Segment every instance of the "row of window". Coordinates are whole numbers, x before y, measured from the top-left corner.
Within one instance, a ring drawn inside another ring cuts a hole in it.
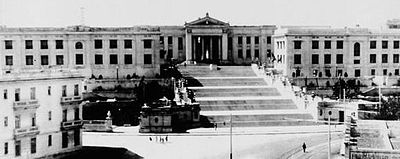
[[[21,100],[20,96],[21,92],[21,90],[20,88],[16,88],[14,92],[14,99],[15,101],[19,101]],[[31,87],[30,90],[30,100],[35,100],[36,98],[36,87]],[[79,84],[75,84],[74,87],[74,96],[79,96],[80,94],[79,88]],[[67,85],[62,85],[62,97],[66,97],[67,95]],[[5,89],[3,91],[3,97],[4,99],[8,99],[8,91],[9,90]],[[52,93],[52,88],[53,87],[49,86],[47,88],[47,93],[50,97]]]
[[[387,40],[382,40],[381,43],[381,48],[384,49],[388,49],[388,45],[389,41]],[[393,49],[399,49],[400,47],[400,42],[399,40],[395,40],[394,42],[393,40]],[[370,49],[376,49],[377,47],[377,41],[370,41]]]
[[[330,40],[325,40],[324,43],[324,49],[332,49],[332,41]],[[319,41],[317,40],[312,40],[311,44],[311,48],[314,49],[319,49]],[[301,46],[302,42],[303,41],[297,40],[295,40],[294,43],[294,49],[301,49],[302,45]],[[336,49],[343,49],[343,40],[337,40],[336,43]],[[277,45],[279,46],[278,42]]]
[[[312,54],[312,56],[311,63],[314,64],[319,64],[319,54]],[[294,64],[302,64],[301,61],[302,61],[301,56],[301,54],[295,54],[294,57]],[[336,54],[336,64],[343,64],[343,54]],[[325,54],[324,57],[324,64],[331,64],[331,54]]]
[[[26,55],[25,58],[25,64],[29,66],[34,64],[35,59],[34,61],[33,55]],[[83,65],[83,54],[76,54],[75,57],[75,64],[78,65]],[[41,65],[49,65],[49,59],[48,55],[41,55],[40,57],[40,61]],[[125,54],[124,57],[124,64],[133,64],[132,58],[132,54]],[[13,65],[13,56],[9,55],[5,56],[5,63],[8,67]],[[112,54],[109,56],[110,60],[110,64],[118,64],[118,55],[116,54]],[[56,65],[64,65],[64,56],[62,55],[56,55]],[[95,64],[103,64],[103,55],[99,54],[95,54]],[[144,64],[152,64],[152,58],[151,54],[145,54],[144,57]]]
[[[30,139],[30,152],[31,154],[35,154],[37,151],[37,138],[35,137],[31,138]],[[22,148],[21,140],[16,140],[15,143],[15,155],[16,157],[21,156],[21,151],[25,149]],[[80,130],[78,129],[79,130],[74,130],[74,136],[73,134],[74,140],[73,138],[74,144],[76,146],[80,145]],[[68,146],[69,139],[68,138],[68,134],[67,132],[63,132],[62,135],[62,148],[67,148]],[[47,143],[48,147],[51,147],[53,144],[53,137],[52,135],[48,135]],[[9,152],[9,146],[8,142],[5,142],[4,145],[4,153],[6,156]]]
[[[239,45],[243,44],[243,38],[242,36],[238,36],[237,38],[238,42]],[[254,42],[256,45],[260,43],[259,36],[255,36],[254,38]],[[246,41],[246,44],[251,44],[251,36],[247,36],[245,37]],[[267,36],[267,44],[271,44],[271,36]]]
[[[319,72],[319,70],[313,70],[313,77],[321,77],[323,76],[322,72]],[[354,69],[354,77],[361,77],[361,69]],[[296,71],[292,73],[293,78],[294,77],[298,77],[301,76],[301,71],[302,70],[298,69]],[[392,73],[387,71],[389,70],[387,69],[382,69],[382,74],[385,76],[390,75],[388,76],[392,76]],[[325,75],[326,77],[330,77],[332,76],[331,71],[330,69],[325,69]],[[343,70],[339,69],[337,70],[336,71],[336,77],[343,76]],[[376,74],[376,69],[370,69],[370,74],[371,76],[375,76]],[[400,75],[400,69],[395,69],[394,72],[395,77]],[[344,73],[347,74],[347,72]]]
[[[118,40],[114,39],[110,39],[112,40],[109,40],[109,48],[112,49],[117,49],[118,47]],[[64,40],[55,40],[55,49],[64,49]],[[94,47],[96,49],[102,49],[103,47],[103,40],[97,39],[93,41],[95,42]],[[29,50],[34,48],[33,40],[25,40],[25,49]],[[40,40],[40,49],[49,49],[48,40]],[[5,48],[6,50],[13,49],[13,41],[11,40],[5,40]],[[125,39],[124,42],[124,48],[127,49],[132,49],[132,40]],[[151,48],[151,41],[153,40],[146,40],[148,39],[142,41],[144,41],[144,48]],[[81,42],[76,42],[75,45],[75,49],[83,49],[83,43]]]
[[[243,60],[244,56],[243,56],[244,54],[243,49],[238,49],[238,58],[242,58]],[[245,58],[252,58],[251,55],[251,51],[250,49],[246,49],[245,56]],[[260,57],[259,53],[259,49],[254,49],[254,58],[258,58]]]
[[[183,50],[183,39],[182,37],[178,37],[178,50]],[[168,45],[172,45],[173,43],[173,38],[172,36],[168,36],[167,40],[168,44]],[[160,44],[164,44],[164,36],[160,36]]]

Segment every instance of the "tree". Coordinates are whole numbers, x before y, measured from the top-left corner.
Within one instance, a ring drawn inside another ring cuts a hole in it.
[[[375,119],[384,120],[396,120],[400,119],[400,106],[399,108],[400,102],[398,97],[394,97],[396,98],[390,98],[386,101],[382,101],[382,104],[380,110],[379,108],[379,113],[375,118]]]

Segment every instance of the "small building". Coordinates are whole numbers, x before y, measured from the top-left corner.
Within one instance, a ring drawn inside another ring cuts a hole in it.
[[[178,82],[174,82],[175,97],[173,101],[169,100],[165,97],[160,99],[149,106],[145,104],[142,108],[140,115],[140,126],[139,133],[157,133],[180,132],[184,132],[188,129],[200,126],[200,104],[195,102],[194,97],[194,92],[186,88],[184,85],[184,81],[179,80]]]
[[[354,101],[349,101],[345,102],[341,101],[327,101],[319,102],[318,105],[318,120],[323,121],[327,121],[329,116],[329,112],[331,112],[331,116],[330,117],[332,122],[344,122],[345,118],[345,116],[349,116],[350,114],[355,113],[356,117],[359,119],[373,119],[378,113],[378,102],[372,102],[361,100],[352,100]]]

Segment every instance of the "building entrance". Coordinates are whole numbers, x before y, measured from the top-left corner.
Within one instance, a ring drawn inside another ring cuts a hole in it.
[[[193,36],[192,41],[192,51],[193,55],[192,56],[194,61],[205,63],[216,63],[220,62],[221,56],[221,50],[222,46],[221,41],[222,37],[220,36],[205,36],[201,35],[203,36]]]

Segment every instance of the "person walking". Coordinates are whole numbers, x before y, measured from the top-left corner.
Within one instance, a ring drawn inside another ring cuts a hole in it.
[[[306,151],[306,146],[305,141],[302,146],[304,154]]]
[[[168,142],[168,136],[167,134],[165,138],[166,142]]]

